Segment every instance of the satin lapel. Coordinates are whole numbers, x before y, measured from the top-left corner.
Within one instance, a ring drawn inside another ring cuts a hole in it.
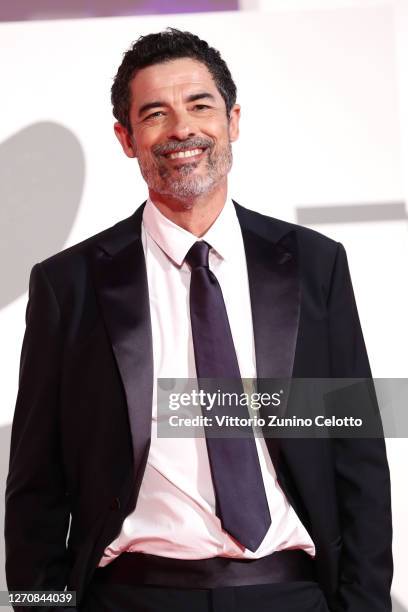
[[[290,379],[292,375],[297,341],[300,312],[300,286],[296,232],[286,225],[276,220],[265,218],[236,205],[237,214],[240,222],[246,254],[254,334],[257,374],[259,391],[266,391],[269,385],[261,379]],[[270,454],[276,466],[277,457],[280,446],[275,438],[266,437],[266,440]],[[268,388],[273,392],[277,391],[276,383]],[[284,411],[285,404],[282,400],[280,413]],[[286,386],[285,393],[290,392]]]
[[[279,221],[263,218],[253,213],[254,217],[242,207],[236,206],[243,236],[246,255],[253,321],[257,370],[258,378],[290,378],[292,375],[298,330],[300,310],[300,287],[296,235],[295,230],[285,231],[284,227],[279,227]]]
[[[98,246],[95,259],[95,281],[103,316],[124,388],[127,402],[133,446],[134,464],[137,484],[141,481],[150,444],[151,434],[153,379],[153,363],[152,340],[147,276],[143,249],[140,233],[143,206],[133,215],[110,230]]]

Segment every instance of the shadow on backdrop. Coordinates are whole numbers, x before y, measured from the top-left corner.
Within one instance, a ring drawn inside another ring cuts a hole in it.
[[[5,306],[27,291],[29,272],[35,263],[61,250],[67,240],[80,204],[83,189],[85,172],[85,159],[83,150],[78,139],[70,130],[59,124],[52,122],[40,122],[29,126],[18,132],[0,144],[0,261],[0,308]]]

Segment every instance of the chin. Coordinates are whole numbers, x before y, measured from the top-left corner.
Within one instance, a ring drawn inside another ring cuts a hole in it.
[[[185,201],[186,207],[191,208],[193,205],[191,200],[211,192],[215,186],[214,182],[210,179],[200,179],[198,176],[197,179],[193,181],[186,181],[180,180],[171,182],[171,184],[163,185],[158,189],[155,190],[162,195],[167,195],[184,203]]]

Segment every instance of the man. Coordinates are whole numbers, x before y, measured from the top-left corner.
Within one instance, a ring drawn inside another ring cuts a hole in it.
[[[389,591],[392,573],[389,476],[383,439],[282,439],[279,443],[249,436],[243,440],[169,439],[157,436],[157,378],[316,378],[371,377],[343,246],[315,232],[252,212],[229,199],[226,179],[232,163],[231,144],[238,136],[240,110],[232,77],[220,54],[191,33],[171,29],[140,38],[125,55],[112,87],[116,135],[127,157],[137,158],[150,198],[130,218],[34,266],[32,272],[6,494],[6,548],[8,589],[76,589],[78,608],[86,612],[275,610],[371,612],[391,610]]]

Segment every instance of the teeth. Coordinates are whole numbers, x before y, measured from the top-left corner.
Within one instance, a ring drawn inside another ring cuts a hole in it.
[[[195,155],[199,154],[203,151],[200,149],[192,149],[194,150],[180,151],[176,152],[169,155],[168,157],[171,159],[184,158],[191,157]]]

